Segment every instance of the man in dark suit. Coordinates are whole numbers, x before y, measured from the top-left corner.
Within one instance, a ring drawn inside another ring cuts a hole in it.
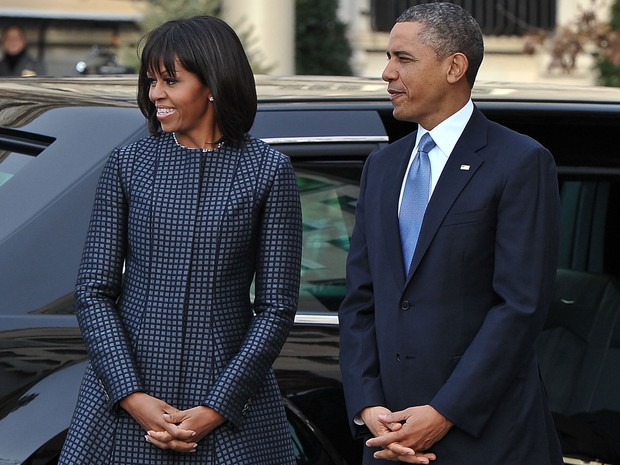
[[[483,40],[479,26],[467,12],[452,3],[432,3],[413,6],[400,16],[390,34],[384,77],[397,119],[419,123],[418,130],[369,157],[364,169],[347,266],[347,294],[340,310],[341,338],[340,360],[348,412],[354,434],[367,435],[364,465],[393,461],[455,465],[562,464],[561,453],[538,368],[533,345],[546,317],[553,290],[559,234],[559,199],[555,165],[551,154],[536,141],[487,120],[471,101],[471,89],[483,57]]]

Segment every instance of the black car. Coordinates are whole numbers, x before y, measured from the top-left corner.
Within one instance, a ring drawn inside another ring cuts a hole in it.
[[[113,148],[147,135],[146,122],[136,106],[136,77],[85,77],[70,79],[42,79],[0,80],[0,464],[55,464],[64,439],[87,358],[75,318],[73,289],[95,188],[102,165]],[[562,234],[556,296],[538,345],[540,365],[568,463],[620,463],[620,235],[620,154],[617,132],[620,127],[620,91],[613,89],[479,84],[474,90],[474,101],[489,118],[539,140],[554,153],[558,165],[562,206]],[[297,173],[304,215],[304,245],[299,308],[294,328],[275,366],[301,464],[360,464],[362,443],[351,440],[344,408],[338,361],[338,308],[344,293],[345,265],[362,167],[367,155],[415,129],[413,124],[395,121],[383,81],[352,78],[257,78],[259,110],[252,132],[292,158]]]

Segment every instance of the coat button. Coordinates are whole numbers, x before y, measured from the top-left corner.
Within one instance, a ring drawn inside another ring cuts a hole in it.
[[[411,305],[409,301],[407,300],[402,300],[400,303],[400,309],[404,311],[410,310],[409,309]]]

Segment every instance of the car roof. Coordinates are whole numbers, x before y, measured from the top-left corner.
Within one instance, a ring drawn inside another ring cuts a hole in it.
[[[44,105],[51,103],[55,105],[94,105],[135,106],[137,82],[137,76],[133,75],[126,76],[95,76],[56,78],[44,78],[40,77],[11,79],[0,79],[0,108],[3,114],[8,108],[27,103]],[[309,102],[342,100],[355,101],[389,101],[385,82],[378,78],[313,76],[274,77],[258,75],[256,80],[259,103]],[[480,82],[475,85],[472,94],[475,101],[499,101],[538,102],[558,103],[563,102],[586,103],[620,103],[620,89],[600,87],[529,83],[489,82]]]
[[[116,76],[92,76],[57,78],[34,77],[30,78],[0,78],[0,127],[17,128],[23,127],[40,115],[54,108],[67,107],[89,107],[96,106],[137,109],[136,99],[137,75],[120,75]],[[379,78],[308,76],[275,77],[259,75],[256,79],[259,109],[299,110],[312,104],[315,109],[321,108],[327,112],[363,105],[370,110],[380,110],[386,114],[391,114],[392,108],[387,91],[387,84]],[[502,112],[549,112],[557,110],[582,114],[584,109],[601,113],[617,112],[620,104],[620,89],[611,88],[527,83],[480,82],[476,84],[472,93],[474,102],[491,113],[495,108]],[[262,137],[259,117],[258,124],[253,129],[253,134]],[[395,138],[390,128],[390,141]],[[263,120],[267,113],[263,111]]]

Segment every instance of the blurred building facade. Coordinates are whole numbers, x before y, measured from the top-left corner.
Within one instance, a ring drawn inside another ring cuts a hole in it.
[[[30,52],[45,61],[49,75],[79,74],[75,67],[81,62],[90,67],[103,63],[110,52],[114,53],[121,49],[133,51],[141,34],[138,24],[148,7],[148,0],[1,0],[0,5],[0,28],[15,21],[25,27],[30,44]],[[469,10],[480,22],[485,34],[486,54],[479,76],[481,80],[544,81],[592,84],[595,79],[587,55],[582,56],[574,72],[569,74],[549,70],[549,57],[541,46],[541,53],[530,55],[524,53],[524,33],[535,28],[550,31],[573,20],[581,8],[591,7],[594,2],[608,7],[610,0],[453,0]],[[238,31],[246,31],[253,51],[258,52],[272,75],[294,75],[295,0],[222,0],[222,16]],[[339,0],[339,19],[347,25],[348,35],[353,51],[351,62],[355,74],[361,76],[380,76],[385,64],[385,52],[390,28],[399,13],[412,4],[432,0]],[[113,62],[108,70],[115,71]]]
[[[536,54],[525,54],[524,34],[536,30],[551,31],[574,21],[580,10],[591,8],[595,4],[599,6],[599,14],[604,17],[608,12],[612,0],[452,0],[472,12],[481,25],[485,34],[486,55],[479,76],[479,80],[496,81],[548,82],[593,85],[596,77],[592,69],[592,60],[586,53],[580,56],[575,70],[571,73],[549,67],[551,58],[542,44]],[[348,37],[353,49],[351,64],[355,74],[359,76],[374,77],[380,76],[386,61],[385,53],[390,29],[398,15],[410,5],[434,0],[339,0],[338,18],[347,25]],[[272,65],[271,74],[285,75],[294,74],[294,4],[294,0],[223,0],[223,17],[234,26],[250,28],[257,36],[256,43],[262,51],[268,63]]]
[[[75,67],[79,62],[90,63],[92,67],[113,66],[117,51],[124,43],[134,46],[139,34],[138,22],[142,19],[146,5],[146,0],[1,0],[0,5],[0,29],[15,22],[25,28],[30,53],[45,63],[48,74],[56,76],[80,74]],[[84,70],[88,72],[95,70]]]
[[[579,57],[576,69],[570,74],[554,69],[548,69],[551,57],[542,44],[536,54],[524,53],[524,35],[534,30],[552,32],[555,28],[571,24],[581,10],[598,6],[597,12],[603,18],[609,14],[610,0],[452,0],[471,12],[481,25],[485,36],[485,58],[479,73],[479,80],[497,81],[544,82],[568,83],[590,85],[595,81],[591,58],[585,54]],[[340,0],[340,17],[349,27],[349,37],[354,49],[353,66],[356,74],[363,76],[380,76],[386,61],[385,52],[390,28],[397,16],[409,6],[416,3],[427,3],[433,0]]]

